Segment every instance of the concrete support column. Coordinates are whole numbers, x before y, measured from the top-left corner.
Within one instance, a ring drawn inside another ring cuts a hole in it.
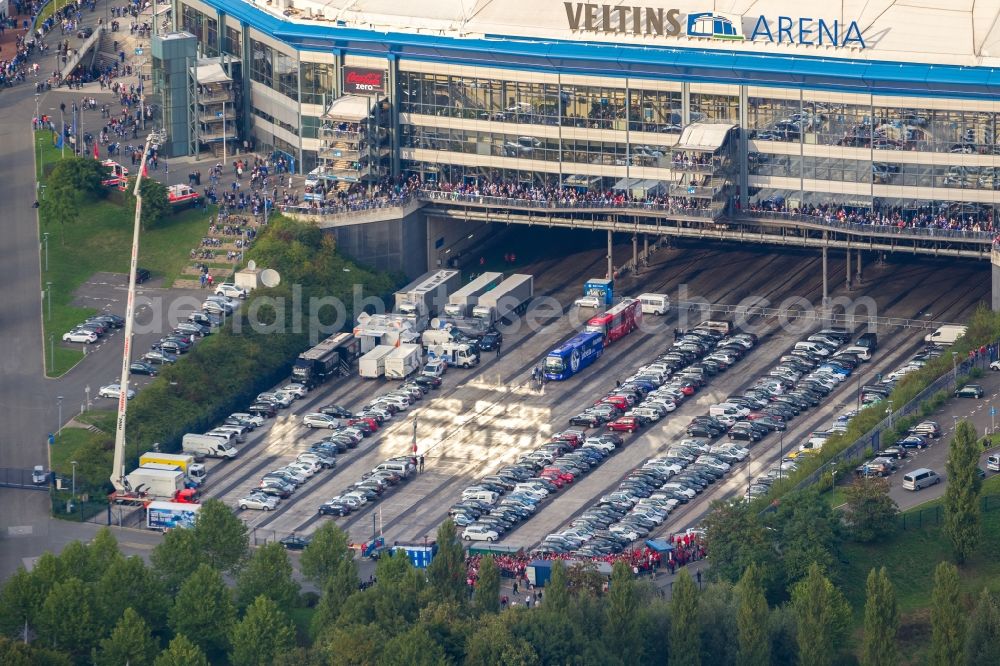
[[[848,292],[852,291],[852,284],[851,261],[851,252],[849,248],[846,253],[846,285]]]
[[[994,311],[1000,311],[1000,252],[994,247],[991,251],[992,277],[992,286],[991,309]]]
[[[825,243],[829,237],[826,231],[823,235],[824,244],[821,249],[822,261],[822,310],[825,317],[828,299],[828,249]]]
[[[649,239],[648,234],[643,234],[643,255],[648,263],[649,249]]]
[[[607,279],[613,279],[613,232],[609,230],[607,233]]]
[[[856,255],[856,275],[855,282],[858,286],[862,284],[862,254],[859,248]]]
[[[633,234],[632,238],[633,260],[633,268],[634,272],[638,273],[639,271],[638,238],[637,235]]]

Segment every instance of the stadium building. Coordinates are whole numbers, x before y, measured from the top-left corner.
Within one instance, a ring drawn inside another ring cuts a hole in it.
[[[626,5],[544,0],[441,0],[405,3],[391,0],[174,0],[175,35],[193,34],[201,58],[218,58],[233,83],[232,141],[250,140],[258,152],[283,154],[296,172],[334,183],[373,182],[386,176],[417,174],[426,182],[467,184],[481,178],[539,186],[625,191],[634,197],[685,197],[685,206],[717,220],[762,208],[786,210],[825,205],[906,216],[920,214],[987,232],[1000,199],[1000,2],[961,0],[811,0],[649,1]],[[192,150],[207,148],[201,137],[219,139],[209,119],[187,138]]]

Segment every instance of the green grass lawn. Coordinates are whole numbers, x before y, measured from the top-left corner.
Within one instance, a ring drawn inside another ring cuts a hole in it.
[[[100,271],[123,273],[127,271],[131,249],[133,212],[109,200],[86,203],[81,209],[79,218],[75,223],[63,224],[48,220],[41,220],[41,233],[49,232],[47,271],[44,245],[40,248],[43,272],[41,289],[45,289],[48,282],[52,282],[51,317],[47,302],[42,304],[45,332],[47,375],[60,376],[82,358],[81,345],[64,346],[60,341],[63,334],[95,312],[92,308],[79,308],[72,305],[74,292],[95,273]],[[141,233],[139,265],[152,271],[153,278],[162,278],[164,286],[170,286],[190,262],[189,250],[199,245],[208,228],[207,219],[214,211],[188,209],[168,217],[155,228]],[[59,159],[59,150],[52,146],[50,131],[38,131],[35,142],[48,165]],[[49,335],[54,336],[56,350],[54,364],[49,347]]]

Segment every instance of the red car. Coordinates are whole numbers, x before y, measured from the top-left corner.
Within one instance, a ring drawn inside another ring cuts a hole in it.
[[[366,423],[370,427],[372,432],[378,431],[379,427],[378,422],[374,418],[370,417],[357,417],[348,420],[348,425],[351,426],[357,425],[359,422]]]
[[[561,480],[565,483],[572,483],[575,478],[573,474],[564,471],[558,468],[553,468],[546,468],[538,475],[544,478],[557,478]]]
[[[623,431],[632,433],[636,431],[640,428],[640,424],[637,418],[625,416],[627,417],[621,417],[607,424],[608,429],[614,431]]]
[[[559,489],[563,488],[567,482],[555,474],[546,475],[543,473],[539,478],[545,479],[555,485]]]
[[[694,394],[696,390],[694,386],[690,384],[684,384],[677,387],[677,391],[678,390],[685,396],[690,396]]]
[[[552,436],[552,442],[565,442],[569,444],[574,448],[578,448],[583,443],[585,436],[582,432],[570,430],[559,432]]]
[[[622,396],[608,396],[595,403],[595,405],[604,404],[610,404],[623,411],[627,411],[630,407],[626,398]]]

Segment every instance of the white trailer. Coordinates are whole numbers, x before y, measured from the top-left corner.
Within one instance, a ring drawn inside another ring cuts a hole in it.
[[[396,347],[388,345],[379,345],[363,356],[359,362],[359,373],[362,378],[379,378],[385,374],[385,359]]]
[[[477,304],[473,309],[473,317],[492,323],[505,320],[514,314],[520,314],[525,311],[533,296],[533,276],[524,274],[513,274],[496,287],[480,296]]]
[[[503,273],[493,272],[485,272],[464,286],[452,293],[448,298],[448,302],[443,309],[445,315],[452,317],[464,317],[470,315],[473,307],[478,303],[479,297],[499,284],[503,277]]]
[[[461,286],[461,276],[459,271],[451,270],[435,270],[427,273],[394,294],[395,313],[415,318],[419,330],[425,327],[430,317],[436,316],[439,306],[443,306],[447,301],[448,295]]]
[[[185,473],[180,470],[167,470],[138,468],[126,476],[127,483],[133,492],[152,498],[165,499],[170,500],[176,498],[178,491],[185,490]]]
[[[387,379],[404,379],[419,369],[422,361],[422,349],[419,345],[411,344],[404,344],[393,349],[384,359],[384,371]]]

